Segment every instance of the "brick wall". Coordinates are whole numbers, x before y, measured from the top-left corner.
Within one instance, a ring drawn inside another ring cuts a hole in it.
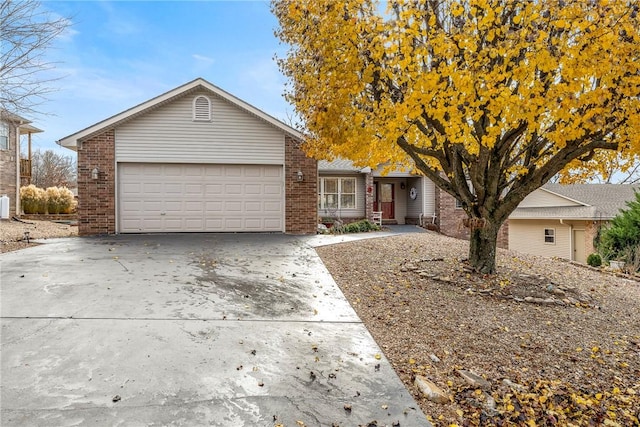
[[[10,200],[9,217],[20,214],[16,212],[16,179],[17,175],[16,156],[16,129],[13,124],[9,124],[9,133],[8,150],[0,150],[0,196],[6,194]]]
[[[463,225],[463,221],[467,216],[464,210],[456,208],[456,198],[438,188],[436,188],[436,206],[438,214],[438,219],[439,231],[445,235],[465,240],[469,240],[469,229]],[[508,249],[508,219],[502,225],[498,233],[497,245],[500,248]]]
[[[608,224],[608,221],[585,221],[585,255],[587,258],[590,254],[598,252],[597,251],[594,245],[594,241],[600,229]]]
[[[315,234],[317,230],[317,193],[318,173],[316,160],[308,157],[300,147],[300,142],[289,136],[285,136],[285,195],[286,199],[285,214],[285,232],[292,234]],[[304,177],[303,181],[298,181],[298,171],[302,172]]]
[[[365,218],[369,220],[369,221],[373,221],[373,209],[374,201],[373,192],[374,180],[373,173],[367,173],[365,176]]]
[[[113,130],[108,130],[83,142],[78,149],[78,229],[79,235],[93,235],[114,234],[116,230],[115,195],[115,138]],[[92,179],[92,171],[95,167],[99,169],[99,176],[97,180]]]

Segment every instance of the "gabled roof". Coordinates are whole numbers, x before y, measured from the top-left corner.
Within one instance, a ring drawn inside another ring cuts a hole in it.
[[[261,119],[288,134],[298,139],[303,139],[303,134],[295,129],[251,105],[245,102],[200,77],[194,80],[149,100],[104,120],[57,141],[60,145],[71,149],[75,149],[78,143],[90,137],[103,132],[106,130],[115,128],[122,124],[176,99],[188,93],[203,89],[207,90],[251,114]]]
[[[640,191],[640,185],[606,184],[575,184],[571,185],[555,184],[548,184],[535,191],[542,191],[555,195],[577,204],[573,206],[519,207],[510,215],[509,219],[569,219],[592,220],[610,220],[618,214],[621,209],[626,209],[626,202],[635,199],[635,191]]]
[[[29,120],[14,113],[12,113],[4,109],[0,109],[0,119],[4,121],[14,123],[19,125],[20,134],[22,134],[39,133],[44,131],[31,125],[32,121]]]

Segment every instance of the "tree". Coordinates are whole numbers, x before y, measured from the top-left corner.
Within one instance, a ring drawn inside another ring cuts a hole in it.
[[[624,157],[640,152],[640,26],[637,1],[600,0],[582,1],[455,0],[389,1],[385,14],[373,0],[346,1],[328,0],[273,0],[272,10],[281,24],[275,34],[290,47],[285,57],[277,59],[282,72],[289,78],[285,96],[293,104],[308,133],[307,153],[320,158],[342,156],[360,165],[399,164],[418,171],[461,202],[470,226],[469,262],[477,272],[494,273],[498,229],[524,197],[562,171],[573,168],[606,151]]]
[[[623,209],[611,222],[607,227],[600,232],[596,242],[597,248],[605,260],[619,260],[624,261],[631,271],[636,273],[640,268],[640,192],[636,192],[635,199],[626,203],[628,209]]]
[[[65,156],[57,153],[52,150],[47,150],[43,152],[39,150],[35,150],[32,154],[32,172],[31,183],[40,188],[56,187],[61,186],[68,187],[75,184],[76,174],[75,162],[71,156]]]
[[[52,91],[51,85],[56,78],[47,76],[45,72],[53,68],[54,64],[46,60],[45,54],[52,44],[55,38],[62,34],[69,26],[69,21],[64,18],[55,17],[43,10],[39,2],[34,0],[0,0],[0,39],[2,48],[0,50],[0,108],[20,114],[32,114],[36,112],[34,108]]]

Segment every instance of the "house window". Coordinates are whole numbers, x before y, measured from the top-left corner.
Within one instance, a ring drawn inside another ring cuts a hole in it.
[[[555,229],[544,229],[544,242],[547,244],[555,244]]]
[[[348,209],[356,209],[356,178],[343,178],[333,177],[331,178],[321,178],[320,183],[319,206],[320,209],[331,209],[335,210]]]
[[[0,150],[8,150],[9,148],[9,128],[7,124],[3,122],[0,122]]]
[[[193,102],[193,121],[211,121],[211,104],[210,100],[207,96],[200,95],[195,98]]]
[[[458,209],[463,209],[463,207],[462,202],[458,199],[456,197],[455,204],[455,208]]]

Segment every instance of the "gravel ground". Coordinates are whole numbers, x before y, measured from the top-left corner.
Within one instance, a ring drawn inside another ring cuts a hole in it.
[[[479,277],[470,273],[465,261],[469,243],[434,233],[421,233],[325,246],[317,249],[325,264],[394,367],[397,373],[435,425],[640,425],[640,282],[562,261],[501,250],[498,254],[498,274]],[[419,376],[429,379],[446,396],[445,403],[433,403],[417,390],[414,379]],[[461,371],[471,371],[482,378],[474,383],[464,379]]]
[[[22,222],[11,219],[9,220],[0,220],[0,253],[8,252],[25,248],[38,243],[30,242],[28,244],[24,238],[25,231],[29,231],[29,239],[46,239],[60,237],[78,236],[77,226],[58,223],[50,221],[26,220]]]

